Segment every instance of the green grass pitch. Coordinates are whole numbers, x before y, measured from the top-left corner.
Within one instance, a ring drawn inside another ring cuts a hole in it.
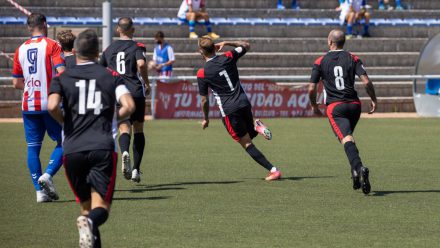
[[[273,141],[265,141],[261,136],[254,141],[268,159],[283,171],[283,181],[269,182],[262,180],[267,172],[254,162],[227,134],[220,121],[214,119],[209,128],[203,132],[198,121],[153,121],[146,124],[147,145],[142,168],[143,172],[141,184],[134,184],[122,178],[118,165],[118,177],[112,210],[108,222],[101,228],[103,247],[388,247],[440,247],[440,119],[363,119],[358,126],[355,136],[363,161],[371,170],[372,193],[368,196],[352,190],[348,162],[342,147],[338,144],[326,119],[269,119],[264,122],[273,130]],[[74,201],[62,168],[54,179],[61,198],[59,202],[37,205],[26,164],[26,148],[21,124],[0,124],[0,247],[77,247],[76,219],[80,209]],[[46,140],[42,153],[42,160],[45,164],[54,144]]]

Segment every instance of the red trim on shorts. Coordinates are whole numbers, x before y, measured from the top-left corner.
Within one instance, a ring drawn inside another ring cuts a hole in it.
[[[335,102],[328,105],[327,110],[327,115],[330,121],[332,127],[334,131],[340,140],[342,141],[344,137],[340,129],[335,121],[333,117],[333,111],[335,107],[345,102]]]
[[[66,156],[63,156],[63,164],[65,171],[65,175],[69,184],[70,187],[75,196],[75,199],[77,203],[80,203],[80,200],[75,190],[73,185],[68,176],[67,169]]]
[[[228,132],[232,137],[234,140],[238,142],[240,139],[234,130],[231,124],[228,116],[225,116],[224,118],[226,126]]]
[[[117,156],[118,156],[116,152],[112,152],[112,164],[113,162],[112,174],[110,180],[105,197],[105,201],[109,203],[111,203],[113,198],[114,191],[116,179],[117,163]]]

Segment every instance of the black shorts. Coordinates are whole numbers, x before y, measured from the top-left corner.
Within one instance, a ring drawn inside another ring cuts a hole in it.
[[[232,137],[237,142],[248,133],[250,135],[251,139],[255,138],[258,134],[255,130],[254,122],[253,117],[251,106],[245,107],[234,112],[222,118],[223,123],[225,126],[228,132]]]
[[[116,178],[117,159],[117,155],[114,151],[106,150],[96,150],[92,151],[88,151],[68,154],[64,156],[64,167],[70,186],[76,197],[77,202],[84,202],[90,200],[91,196],[91,188],[93,187],[103,198],[106,202],[111,203],[113,196]]]
[[[341,142],[345,136],[352,135],[358,122],[360,118],[361,112],[361,104],[358,100],[353,102],[334,102],[327,106],[327,115],[329,119],[330,123],[335,134]]]
[[[143,123],[145,119],[145,106],[146,108],[145,98],[134,98],[135,107],[136,107],[135,111],[130,117],[130,121],[132,125],[134,121],[140,122],[138,123]]]

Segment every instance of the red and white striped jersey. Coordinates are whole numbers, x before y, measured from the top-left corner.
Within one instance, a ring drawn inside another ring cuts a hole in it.
[[[194,12],[198,12],[199,11],[203,8],[205,7],[205,0],[183,0],[178,13],[178,18],[182,19],[186,19],[186,14],[189,10],[189,6],[192,6]]]
[[[34,112],[47,111],[47,102],[51,79],[56,75],[56,68],[64,65],[64,61],[61,55],[62,51],[61,46],[55,41],[49,38],[41,36],[35,36],[30,39],[17,48],[15,52],[14,59],[13,69],[12,73],[14,78],[24,78],[24,89],[22,103],[22,110],[25,112]]]

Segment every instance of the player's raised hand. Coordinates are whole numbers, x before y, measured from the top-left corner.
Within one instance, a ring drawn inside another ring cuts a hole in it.
[[[216,43],[215,46],[217,52],[221,51],[225,45],[225,42],[219,42],[221,43]]]
[[[209,120],[203,120],[202,122],[202,126],[203,130],[207,128],[209,125]]]
[[[376,111],[377,107],[377,102],[373,101],[371,101],[370,108],[370,110],[368,114],[372,114]]]

